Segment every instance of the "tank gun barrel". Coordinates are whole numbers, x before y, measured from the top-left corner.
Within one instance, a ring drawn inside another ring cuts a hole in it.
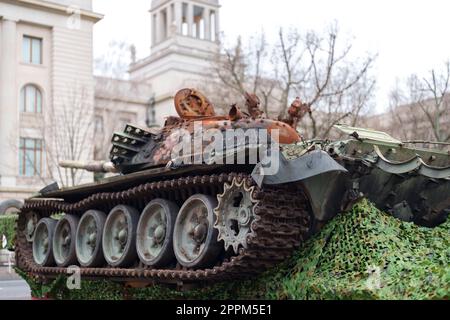
[[[59,162],[60,167],[70,169],[78,169],[96,173],[118,173],[118,170],[112,162],[104,161],[91,161],[85,162],[79,161],[65,160]]]

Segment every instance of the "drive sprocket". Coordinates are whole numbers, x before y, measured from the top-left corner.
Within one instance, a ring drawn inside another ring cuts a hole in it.
[[[231,247],[237,254],[240,247],[248,248],[247,237],[255,232],[252,229],[252,223],[260,219],[254,210],[258,203],[254,196],[255,187],[247,184],[245,179],[240,181],[235,178],[230,185],[227,182],[224,186],[224,192],[218,195],[218,205],[215,210],[216,220],[215,228],[219,231],[218,240],[224,242],[225,251]]]

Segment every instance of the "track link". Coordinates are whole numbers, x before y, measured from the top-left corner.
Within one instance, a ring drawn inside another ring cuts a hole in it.
[[[137,262],[135,268],[124,269],[107,267],[101,268],[81,268],[81,276],[97,279],[113,278],[129,281],[149,281],[158,283],[179,282],[217,282],[232,279],[239,279],[256,275],[264,271],[291,256],[293,252],[311,232],[312,219],[307,198],[300,187],[290,185],[260,189],[249,175],[240,173],[195,176],[143,184],[127,190],[118,192],[94,194],[85,199],[75,203],[68,203],[58,200],[27,200],[19,216],[17,228],[16,258],[18,267],[36,276],[48,278],[67,273],[67,268],[49,267],[40,267],[33,261],[32,246],[25,238],[26,214],[30,212],[37,213],[41,219],[59,213],[73,214],[81,217],[84,212],[93,209],[108,213],[115,205],[124,204],[133,206],[141,211],[147,203],[156,198],[162,198],[181,203],[193,194],[201,193],[215,196],[224,190],[224,183],[230,183],[235,179],[255,187],[253,196],[258,202],[255,208],[256,219],[252,223],[252,232],[247,238],[248,248],[240,248],[238,255],[222,259],[214,268],[199,270],[187,270],[178,266],[171,269],[151,269]]]

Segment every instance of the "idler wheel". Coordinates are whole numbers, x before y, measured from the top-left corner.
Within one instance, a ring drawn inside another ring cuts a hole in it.
[[[175,256],[173,248],[173,237],[175,221],[180,208],[175,203],[162,199],[157,199],[150,202],[144,209],[138,224],[137,231],[137,238],[136,247],[138,255],[142,263],[149,266],[156,267],[163,267],[175,260]]]
[[[60,267],[66,267],[74,264],[77,262],[76,251],[76,236],[77,228],[79,221],[77,217],[70,215],[65,215],[59,221],[56,226],[54,235],[53,240],[53,253],[55,260],[56,264]]]
[[[103,252],[106,262],[113,267],[129,267],[137,260],[136,243],[136,232],[139,219],[139,214],[137,210],[128,206],[120,205],[115,207],[108,216],[105,225],[103,235]]]
[[[55,262],[52,249],[53,237],[55,229],[57,222],[54,220],[49,218],[45,218],[40,220],[36,227],[34,234],[33,245],[32,244],[33,253],[33,257],[36,264],[42,267],[46,267],[53,266]]]
[[[214,227],[215,218],[214,209],[217,205],[217,201],[214,197],[203,195],[194,195],[187,200],[182,207],[176,220],[174,232],[174,250],[176,258],[181,265],[188,268],[198,268],[209,267],[214,265],[223,247],[217,241],[218,232]]]
[[[105,262],[102,246],[102,236],[106,219],[106,214],[100,211],[90,210],[84,214],[79,222],[76,234],[76,254],[78,261],[82,267],[101,267]]]

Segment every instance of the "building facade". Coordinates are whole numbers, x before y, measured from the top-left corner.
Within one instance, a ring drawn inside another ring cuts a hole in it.
[[[150,12],[152,45],[150,56],[130,66],[130,80],[125,81],[93,76],[93,27],[103,16],[92,11],[92,0],[0,0],[0,152],[2,156],[0,163],[0,201],[8,199],[24,199],[52,182],[57,181],[61,187],[92,181],[93,175],[79,170],[74,177],[71,171],[60,168],[57,163],[62,160],[74,160],[107,159],[110,146],[110,138],[113,131],[121,130],[125,123],[132,123],[144,127],[159,127],[163,125],[166,117],[176,113],[173,103],[173,94],[185,87],[194,87],[210,78],[211,61],[219,49],[219,0],[152,0]]]
[[[152,106],[152,86],[144,82],[138,82],[100,77],[95,77],[95,97],[94,120],[94,159],[99,160],[104,160],[108,159],[111,146],[111,139],[113,132],[123,130],[126,124],[133,124],[143,128],[156,125],[156,117],[155,110]]]
[[[0,163],[0,200],[11,198],[22,199],[33,193],[51,180],[61,180],[62,172],[58,172],[54,167],[55,162],[69,152],[66,145],[60,140],[67,137],[71,121],[77,120],[74,116],[82,113],[87,116],[78,119],[80,132],[74,133],[72,138],[81,141],[85,135],[90,133],[89,115],[93,114],[94,102],[93,53],[92,37],[94,24],[103,17],[93,12],[91,0],[54,0],[50,1],[32,0],[18,0],[14,1],[0,0],[0,152],[2,156]],[[80,159],[92,158],[92,151],[88,148],[80,151]],[[87,176],[78,178],[84,180],[91,178]]]
[[[150,83],[155,94],[154,101],[154,106],[156,110],[156,117],[155,122],[159,125],[163,125],[165,117],[177,114],[173,104],[173,97],[178,90],[187,87],[194,87],[199,83],[203,83],[211,78],[211,62],[219,50],[220,16],[220,6],[218,0],[153,0],[150,5],[152,41],[150,56],[132,65],[130,69],[130,77],[131,81]]]

